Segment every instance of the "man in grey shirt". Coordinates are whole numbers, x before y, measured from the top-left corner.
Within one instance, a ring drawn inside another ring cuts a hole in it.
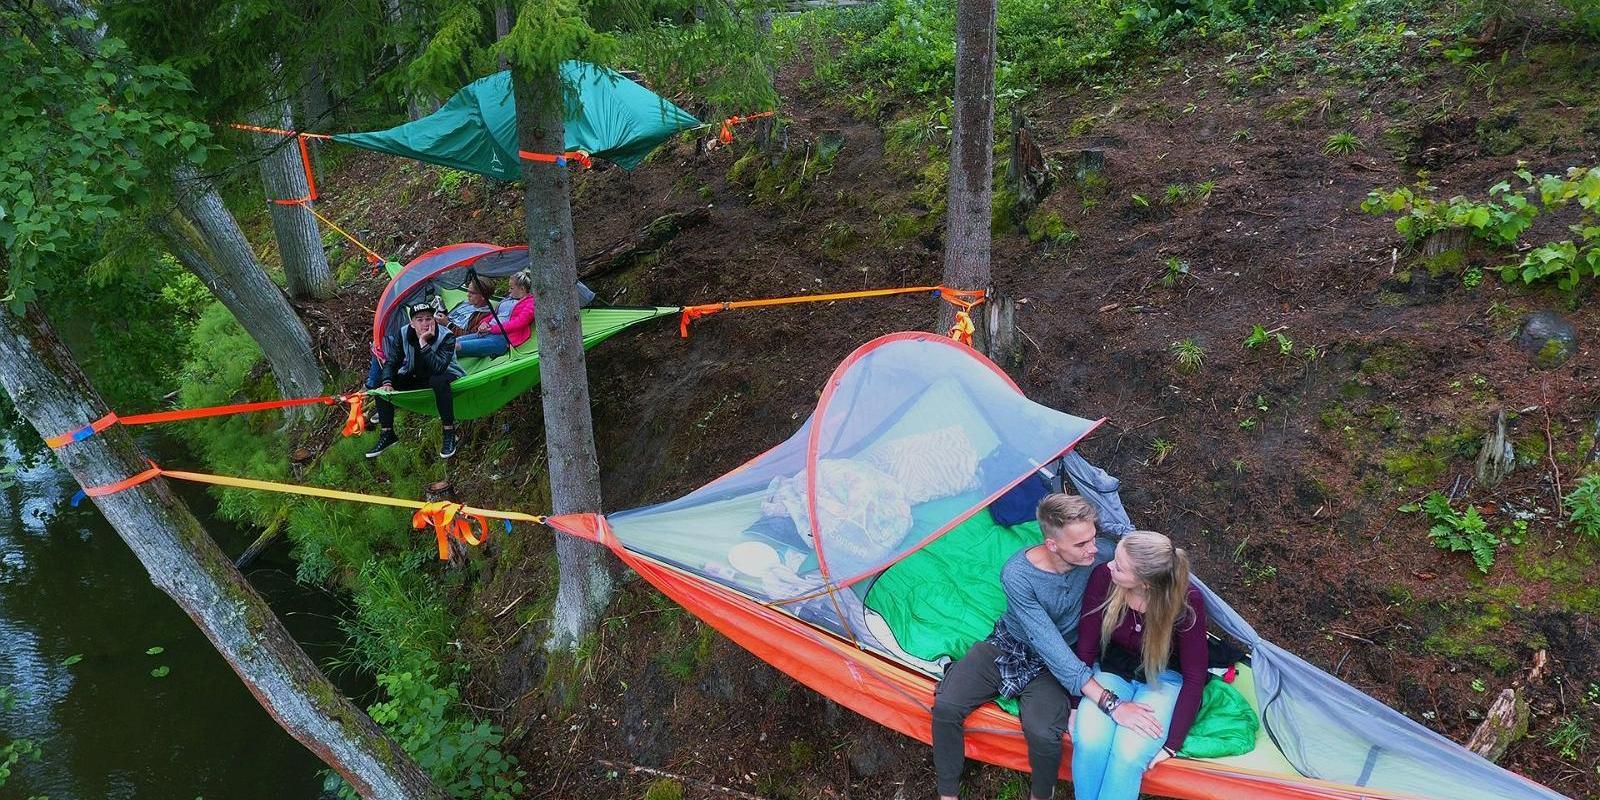
[[[1086,696],[1098,703],[1111,699],[1093,679],[1094,669],[1079,660],[1074,651],[1084,592],[1093,567],[1112,560],[1115,544],[1097,538],[1095,508],[1078,495],[1051,494],[1040,501],[1037,514],[1044,540],[1041,544],[1018,552],[1002,567],[1001,580],[1008,606],[989,638],[974,645],[962,659],[951,666],[937,688],[932,715],[932,738],[939,796],[945,800],[955,800],[965,759],[964,722],[973,710],[999,696],[1018,697],[1022,729],[1029,755],[1032,799],[1051,800],[1060,768],[1063,734],[1067,731],[1076,696]],[[1135,703],[1121,703],[1112,716],[1118,723],[1146,731],[1155,720],[1148,709]]]

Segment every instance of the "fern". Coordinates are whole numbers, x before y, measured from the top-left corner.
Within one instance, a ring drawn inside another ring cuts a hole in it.
[[[1579,480],[1575,488],[1563,498],[1570,515],[1569,519],[1576,530],[1587,537],[1600,541],[1600,475],[1589,475]]]

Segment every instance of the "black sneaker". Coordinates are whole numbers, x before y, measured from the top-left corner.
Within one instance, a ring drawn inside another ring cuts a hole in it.
[[[398,442],[398,438],[390,431],[382,430],[378,439],[373,448],[366,452],[365,457],[370,459],[378,457],[384,450]]]
[[[443,429],[442,443],[439,455],[442,459],[448,459],[452,457],[456,454],[458,447],[455,433],[453,429]]]

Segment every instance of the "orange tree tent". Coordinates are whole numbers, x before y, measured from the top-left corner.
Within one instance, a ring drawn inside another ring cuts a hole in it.
[[[987,580],[997,592],[999,562],[1016,551],[986,539],[990,504],[1039,470],[1055,471],[1100,509],[1102,534],[1115,536],[1132,529],[1113,478],[1070,451],[1099,424],[1033,403],[998,368],[968,347],[929,333],[899,333],[873,340],[848,357],[828,379],[812,417],[785,442],[687,496],[659,505],[608,515],[567,515],[549,520],[557,529],[603,543],[662,592],[742,646],[827,697],[903,734],[929,742],[933,691],[943,664],[921,647],[927,632],[960,613],[934,603]],[[1245,692],[1263,721],[1254,752],[1225,759],[1171,759],[1146,774],[1145,792],[1182,798],[1446,798],[1453,800],[1561,797],[1554,792],[1507,772],[1262,639],[1222,600],[1205,589],[1210,618],[1253,651]],[[1025,771],[1026,749],[1017,720],[991,703],[968,719],[968,756]],[[957,562],[990,559],[985,569],[919,597],[884,597],[913,582],[894,579],[897,571],[934,556]],[[936,552],[953,537],[962,537],[959,552]],[[958,642],[943,645],[947,656],[965,651]],[[968,630],[966,644],[988,630]],[[1063,759],[1062,777],[1069,778],[1070,758]],[[986,624],[999,614],[990,604]]]

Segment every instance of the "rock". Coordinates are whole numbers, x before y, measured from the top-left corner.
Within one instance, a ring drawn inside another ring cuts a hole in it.
[[[1516,339],[1517,345],[1532,355],[1537,365],[1544,369],[1553,369],[1562,365],[1577,351],[1578,343],[1576,331],[1573,325],[1561,315],[1551,311],[1540,311],[1530,315],[1519,329]]]

